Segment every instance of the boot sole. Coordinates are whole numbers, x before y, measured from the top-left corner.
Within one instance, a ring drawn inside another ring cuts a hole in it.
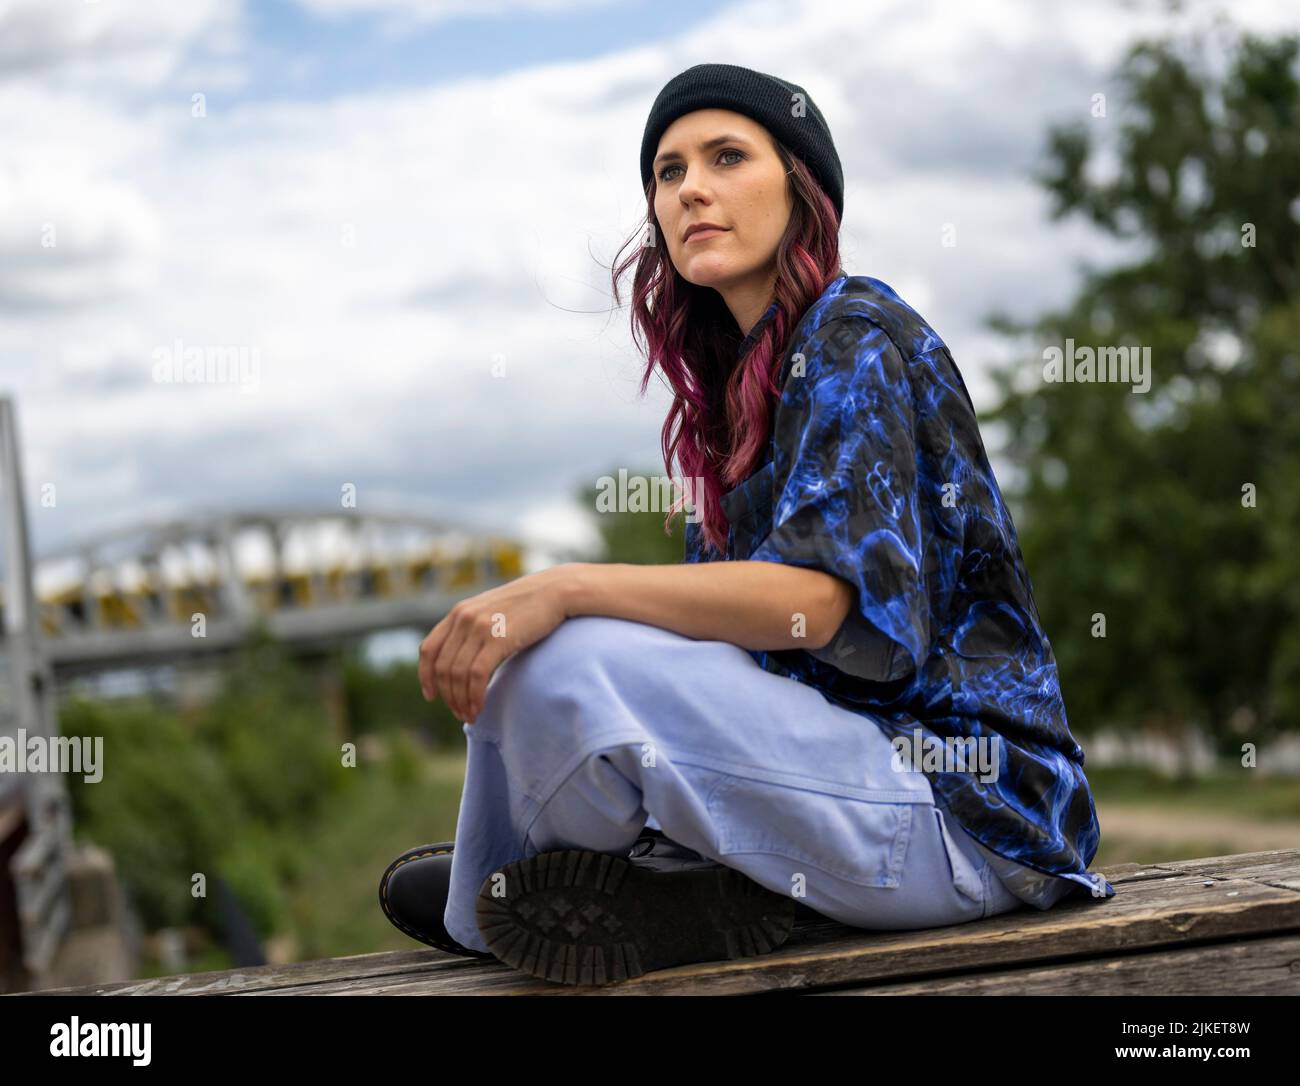
[[[493,897],[495,874],[486,878],[476,903],[476,924],[494,955],[516,969],[545,980],[565,984],[602,985],[616,983],[676,965],[757,956],[775,950],[786,941],[794,924],[795,902],[756,883],[737,870],[709,862],[679,870],[655,871],[614,855],[584,850],[545,852],[501,867],[506,894]]]

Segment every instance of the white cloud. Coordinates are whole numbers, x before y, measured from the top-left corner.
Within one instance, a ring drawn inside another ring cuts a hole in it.
[[[364,501],[458,515],[568,540],[591,538],[569,503],[574,490],[619,465],[656,469],[666,398],[654,379],[645,402],[636,397],[643,362],[631,347],[626,312],[609,313],[607,263],[642,211],[636,153],[649,104],[665,80],[695,62],[727,59],[804,84],[828,116],[846,171],[845,266],[890,282],[949,342],[979,405],[988,338],[978,317],[1008,302],[1025,312],[1062,299],[1073,281],[1072,254],[1098,250],[1082,230],[1051,225],[1023,168],[1040,149],[1045,121],[1070,108],[1086,114],[1089,95],[1143,16],[1115,7],[1048,16],[1028,2],[993,20],[971,5],[740,4],[661,43],[482,78],[287,104],[209,94],[207,117],[191,117],[188,95],[141,97],[140,88],[203,86],[216,56],[241,67],[239,9],[159,3],[157,26],[121,29],[122,6],[103,0],[109,23],[65,12],[67,26],[0,0],[0,47],[15,66],[0,88],[0,300],[0,379],[18,395],[31,479],[62,481],[59,513],[36,520],[38,541],[78,533],[134,510],[175,513],[196,506],[336,503],[341,482],[356,482]],[[179,338],[187,346],[257,349],[262,368],[257,388],[152,382],[152,353]],[[142,59],[142,85],[122,83],[122,57]],[[58,227],[58,254],[41,249],[39,227],[50,220]],[[352,10],[350,0],[304,0],[315,12]],[[939,246],[941,223],[957,224],[958,248]],[[383,6],[405,19],[416,7],[394,1]]]
[[[299,6],[319,17],[330,18],[349,16],[387,17],[389,26],[394,25],[393,18],[412,23],[428,23],[449,21],[467,17],[500,19],[524,14],[537,15],[551,15],[609,7],[614,0],[439,0],[435,4],[424,0],[297,0]]]
[[[0,0],[0,79],[54,76],[121,81],[148,87],[167,77],[183,54],[205,35],[230,34],[238,8],[217,0],[93,0]]]

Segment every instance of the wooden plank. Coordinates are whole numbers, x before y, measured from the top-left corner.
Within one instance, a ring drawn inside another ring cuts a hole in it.
[[[901,932],[863,930],[830,923],[799,926],[781,950],[756,958],[682,966],[609,987],[551,985],[503,965],[450,956],[430,948],[262,968],[166,978],[96,989],[111,994],[479,994],[747,994],[767,991],[863,987],[975,973],[1019,972],[1051,964],[1053,969],[1087,961],[1202,944],[1226,944],[1247,938],[1300,933],[1300,879],[1300,849],[1159,865],[1125,865],[1103,872],[1118,894],[1102,902],[1080,895],[1043,912],[1029,908],[957,926]]]
[[[1152,867],[1168,871],[1214,878],[1247,878],[1266,884],[1300,891],[1300,873],[1294,860],[1297,850],[1289,849],[1180,861],[1165,862]]]
[[[977,974],[903,984],[886,984],[845,991],[806,993],[810,995],[1090,995],[1202,995],[1227,996],[1300,995],[1300,936],[1254,939],[1115,957],[1105,957],[1076,964]]]
[[[610,988],[555,986],[494,963],[477,966],[478,975],[425,977],[416,971],[401,977],[347,979],[295,990],[307,994],[441,994],[445,992],[582,994],[598,991],[613,994],[738,994],[871,983],[883,979],[950,974],[997,967],[1095,957],[1102,954],[1196,942],[1217,942],[1300,928],[1300,893],[1241,879],[1221,880],[1175,874],[1135,877],[1125,891],[1103,903],[1081,898],[1046,911],[1021,911],[953,927],[904,932],[869,932],[828,923],[797,929],[789,942],[775,953],[735,962],[701,963],[656,972]]]
[[[480,964],[474,960],[428,948],[366,954],[240,969],[209,971],[100,985],[41,990],[32,995],[210,995],[293,987],[344,978],[362,979],[367,977],[400,976],[414,968],[426,974],[443,969],[462,969]]]

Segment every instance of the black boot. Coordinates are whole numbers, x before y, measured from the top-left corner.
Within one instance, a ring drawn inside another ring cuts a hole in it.
[[[401,931],[411,937],[445,952],[472,958],[495,960],[493,955],[465,947],[450,936],[444,925],[443,916],[447,904],[454,842],[441,842],[412,848],[398,856],[385,871],[379,883],[379,900],[383,913]]]
[[[640,837],[630,851],[629,858],[637,858],[649,856],[663,856],[690,859],[705,859],[700,854],[671,839],[661,830],[645,827]],[[827,917],[806,905],[799,898],[795,898],[795,924],[822,922],[827,921]]]
[[[443,918],[447,902],[454,842],[449,841],[418,846],[404,852],[391,862],[379,883],[379,903],[386,917],[404,934],[443,951],[468,957],[495,960],[494,956],[463,946],[446,931]],[[649,850],[656,838],[667,841],[663,834],[647,828],[634,846],[631,854],[638,855]]]
[[[609,984],[680,964],[760,955],[776,949],[788,939],[795,917],[795,900],[768,890],[738,871],[708,859],[652,829],[646,829],[627,858],[585,850],[556,850],[507,864],[484,880],[476,906],[476,924],[495,956],[515,968],[541,978],[565,984]]]

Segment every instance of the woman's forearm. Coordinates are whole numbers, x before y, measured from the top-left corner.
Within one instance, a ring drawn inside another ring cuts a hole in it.
[[[727,641],[749,650],[766,651],[794,648],[821,649],[839,629],[853,602],[853,588],[843,580],[817,570],[764,561],[727,561],[665,565],[641,565],[621,563],[570,563],[555,569],[562,579],[566,616],[595,615],[622,618],[668,629],[694,639]]]

